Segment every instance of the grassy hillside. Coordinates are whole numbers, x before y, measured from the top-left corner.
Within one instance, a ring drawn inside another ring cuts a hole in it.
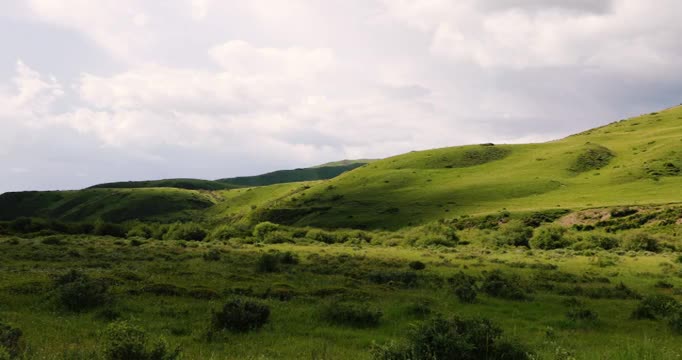
[[[206,191],[178,189],[92,189],[79,192],[31,192],[0,195],[0,218],[6,219],[19,216],[38,216],[72,220],[104,218],[114,222],[137,218],[171,221],[180,218],[194,217],[212,222],[239,221],[257,222],[266,220],[300,226],[394,229],[444,218],[495,213],[500,211],[523,212],[552,209],[582,209],[623,205],[640,205],[682,202],[682,110],[682,106],[617,122],[559,140],[537,144],[507,145],[485,144],[454,147],[409,153],[365,164],[355,163],[339,166],[279,171],[259,176],[218,180],[219,184],[255,187],[227,190],[210,188]],[[295,181],[332,178],[333,179],[301,183]]]
[[[116,182],[94,185],[88,189],[105,188],[176,188],[194,190],[219,190],[237,188],[238,186],[216,181],[196,179],[166,179],[162,180],[138,181]]]
[[[66,221],[93,221],[99,219],[112,222],[121,222],[129,220],[165,221],[186,220],[196,218],[200,211],[213,206],[213,201],[210,196],[191,190],[150,188],[152,189],[94,189],[77,191],[47,192],[30,192],[8,193],[0,195],[0,220],[8,220],[23,216],[32,217],[38,217]]]
[[[377,161],[278,202],[264,217],[292,224],[328,227],[395,228],[441,218],[497,212],[502,210],[517,211],[557,208],[579,209],[602,206],[677,202],[682,201],[682,125],[682,106],[622,121],[559,140],[540,144],[506,145],[488,144],[454,147],[409,153]]]
[[[263,186],[276,184],[306,181],[323,180],[330,179],[366,164],[362,162],[352,162],[352,163],[336,166],[326,166],[310,168],[305,168],[290,170],[281,170],[256,176],[252,176],[229,178],[217,180],[218,182],[241,186]]]
[[[216,181],[208,180],[185,178],[141,181],[135,181],[115,182],[99,184],[89,187],[89,189],[122,189],[145,188],[174,188],[192,190],[223,190],[244,187],[273,185],[274,184],[307,181],[324,180],[332,178],[368,163],[373,160],[359,159],[361,160],[344,160],[325,164],[314,167],[290,170],[282,170],[260,175],[221,179]]]

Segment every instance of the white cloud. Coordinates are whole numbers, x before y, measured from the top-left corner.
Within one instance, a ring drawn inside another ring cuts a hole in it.
[[[612,0],[444,0],[252,1],[175,0],[160,2],[146,0],[27,0],[23,6],[13,6],[10,15],[33,40],[4,48],[4,54],[19,54],[39,72],[21,63],[3,70],[13,73],[0,81],[0,153],[6,169],[26,167],[68,184],[74,173],[91,174],[77,182],[164,176],[222,177],[348,158],[386,156],[415,149],[481,142],[515,142],[553,138],[674,102],[682,92],[682,49],[678,45],[682,25],[676,18],[682,7],[677,1]],[[43,47],[47,42],[56,49],[70,49],[67,56],[56,56],[48,62],[27,50]],[[112,62],[92,66],[82,42]],[[31,187],[39,181],[15,172],[15,187]],[[48,74],[56,72],[60,82]]]
[[[654,3],[636,0],[627,0],[592,2],[583,1],[573,2],[522,0],[500,1],[488,0],[484,2],[469,0],[454,2],[446,1],[384,0],[390,15],[407,25],[432,35],[431,50],[434,54],[462,62],[469,62],[485,68],[503,68],[522,69],[536,67],[556,67],[577,66],[598,67],[635,74],[648,71],[652,67],[663,67],[666,71],[679,66],[682,52],[674,42],[682,31],[682,24],[675,19],[682,10],[680,3],[672,0],[665,0]]]

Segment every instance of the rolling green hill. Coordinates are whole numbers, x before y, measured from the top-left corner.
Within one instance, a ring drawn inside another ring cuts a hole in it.
[[[262,186],[284,183],[307,181],[324,180],[332,178],[366,164],[373,160],[369,160],[361,159],[359,160],[345,160],[321,165],[309,168],[305,168],[290,170],[282,170],[259,175],[221,179],[216,181],[208,180],[185,178],[156,180],[115,182],[99,184],[90,187],[87,189],[122,189],[145,188],[174,188],[192,190],[223,190],[243,187]]]
[[[163,180],[137,181],[117,182],[99,184],[88,188],[90,189],[105,188],[113,189],[122,188],[175,188],[191,190],[221,190],[235,188],[240,186],[210,180],[192,179],[165,179]]]
[[[111,222],[122,222],[130,220],[155,221],[177,221],[194,219],[198,217],[201,211],[212,206],[214,200],[208,195],[192,190],[165,188],[143,188],[141,189],[89,189],[77,191],[56,191],[7,193],[0,195],[0,220],[9,220],[21,217],[39,217],[70,222],[77,221],[94,221],[99,219]]]
[[[128,219],[153,219],[169,221],[190,218],[213,222],[247,221],[252,223],[267,220],[287,224],[333,228],[398,228],[443,218],[494,213],[501,211],[522,212],[552,209],[581,209],[622,205],[640,205],[682,202],[682,106],[617,122],[559,140],[536,144],[510,145],[480,144],[413,152],[375,161],[365,165],[354,163],[338,166],[280,171],[259,176],[217,180],[220,184],[257,187],[224,190],[213,188],[201,191],[181,189],[93,189],[69,192],[35,192],[0,194],[0,220],[21,216],[37,216],[71,220],[102,218],[111,221],[124,221]],[[339,175],[329,180],[295,182],[330,178]]]
[[[251,176],[220,179],[216,182],[234,185],[243,186],[262,186],[285,183],[320,180],[324,180],[333,178],[341,174],[367,164],[364,162],[348,162],[350,163],[334,166],[322,166],[310,168],[305,168],[290,170],[282,170],[255,176]]]
[[[441,218],[498,212],[502,210],[523,211],[556,208],[580,209],[603,206],[682,202],[682,106],[667,110],[613,123],[559,140],[540,144],[506,145],[487,144],[455,147],[413,152],[377,161],[280,201],[265,212],[261,218],[293,224],[327,227],[395,228]]]

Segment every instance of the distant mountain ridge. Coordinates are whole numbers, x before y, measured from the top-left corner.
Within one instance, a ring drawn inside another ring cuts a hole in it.
[[[224,190],[242,187],[262,186],[293,182],[324,180],[330,179],[343,173],[364,165],[372,160],[344,160],[307,168],[301,168],[290,170],[281,170],[254,176],[246,176],[220,179],[218,180],[209,180],[185,178],[139,181],[134,181],[114,182],[99,184],[87,188],[90,189],[122,189],[145,188],[174,188],[190,190]]]

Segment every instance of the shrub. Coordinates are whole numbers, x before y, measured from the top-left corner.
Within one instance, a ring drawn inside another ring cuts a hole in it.
[[[260,256],[257,262],[257,271],[267,273],[278,272],[280,268],[279,264],[280,264],[278,256],[275,254],[267,253]]]
[[[469,304],[476,302],[477,292],[475,286],[468,284],[463,284],[458,286],[454,290],[455,294],[460,302]]]
[[[338,325],[342,325],[356,327],[373,327],[378,325],[381,317],[383,315],[381,311],[370,308],[363,304],[356,304],[336,302],[332,302],[323,308],[322,313],[322,318],[331,323]]]
[[[171,225],[164,237],[164,239],[177,240],[198,241],[202,241],[206,238],[207,234],[206,230],[200,226],[194,223],[176,223]]]
[[[422,270],[426,268],[426,266],[423,262],[419,261],[413,261],[409,263],[409,265],[410,269],[415,270]]]
[[[634,319],[656,319],[660,317],[666,317],[676,312],[680,307],[679,301],[667,295],[651,295],[653,296],[648,296],[641,300],[630,316]]]
[[[290,233],[282,230],[277,230],[275,231],[271,231],[266,233],[262,239],[261,239],[263,243],[270,244],[279,244],[284,243],[293,242],[292,238]]]
[[[495,243],[498,245],[522,246],[529,247],[529,241],[533,235],[533,229],[530,227],[525,225],[522,221],[516,220],[510,220],[506,225],[501,226],[495,237]]]
[[[0,323],[0,349],[4,349],[6,358],[9,359],[15,358],[19,356],[19,354],[23,352],[24,347],[23,338],[22,340],[23,332],[19,329],[3,323]],[[0,359],[2,358],[0,355]]]
[[[567,311],[566,316],[570,321],[577,322],[581,321],[586,322],[596,322],[598,318],[598,314],[582,305],[578,306],[573,306]]]
[[[180,349],[176,348],[171,350],[164,340],[159,340],[150,345],[148,335],[141,329],[124,321],[110,323],[103,333],[103,339],[102,344],[104,359],[109,360],[174,360],[180,358]]]
[[[149,225],[140,223],[135,225],[127,232],[126,237],[128,238],[132,238],[137,237],[147,239],[152,238],[153,232],[152,228]]]
[[[491,296],[501,298],[512,300],[527,300],[528,298],[525,287],[521,283],[520,278],[516,275],[505,276],[500,270],[494,270],[487,274],[484,278],[481,288],[482,291]]]
[[[138,247],[144,244],[144,241],[138,238],[134,238],[130,240],[130,245],[134,247]]]
[[[645,251],[656,252],[660,251],[660,248],[658,240],[650,235],[643,232],[635,232],[629,234],[624,237],[623,242],[623,246],[626,250],[639,251]]]
[[[43,238],[41,242],[46,245],[57,245],[55,246],[63,245],[65,242],[63,236],[57,235],[52,235],[54,236],[50,236]]]
[[[94,226],[93,233],[94,235],[103,236],[110,236],[122,238],[126,236],[126,232],[124,227],[120,225],[101,221],[97,221]]]
[[[279,263],[287,265],[295,265],[299,263],[299,259],[298,259],[297,255],[291,252],[287,251],[288,252],[278,253],[277,256],[279,260]]]
[[[439,245],[441,246],[452,247],[457,245],[459,241],[459,238],[456,232],[456,228],[441,221],[437,222],[433,222],[417,228],[413,230],[409,237],[412,239],[409,241],[418,246],[435,246]]]
[[[58,304],[67,310],[77,312],[87,310],[107,303],[111,301],[111,297],[108,284],[104,281],[91,279],[89,276],[79,271],[72,270],[64,274],[56,277],[54,281],[54,294]]]
[[[256,239],[260,241],[264,241],[267,234],[271,232],[276,231],[280,229],[280,226],[276,224],[266,221],[267,222],[262,222],[256,225],[253,230],[253,235]]]
[[[224,241],[229,240],[233,238],[238,237],[243,233],[231,225],[222,225],[215,228],[209,235],[209,239],[213,241]]]
[[[337,236],[333,233],[319,229],[310,229],[306,234],[306,238],[312,240],[321,242],[331,244],[338,242]]]
[[[215,249],[211,249],[204,253],[203,256],[204,260],[209,261],[219,261],[221,258],[221,254],[219,250]]]
[[[258,329],[266,324],[270,315],[270,310],[268,306],[257,302],[236,299],[226,302],[221,310],[212,312],[211,327],[216,330],[227,330],[235,332],[245,332]]]
[[[547,226],[537,228],[530,242],[531,247],[535,249],[543,249],[547,250],[552,249],[557,249],[567,247],[571,243],[564,237],[566,229],[560,226]]]
[[[417,285],[418,277],[416,273],[412,271],[376,271],[367,275],[368,280],[373,283],[378,284],[399,285],[405,287],[413,287]]]
[[[530,359],[529,353],[523,345],[502,338],[503,330],[487,319],[479,318],[466,319],[457,317],[448,319],[438,316],[419,325],[409,332],[406,341],[402,344],[392,344],[385,346],[374,346],[372,350],[372,357],[376,360],[421,360],[444,359],[490,360],[492,359],[521,360]]]
[[[667,322],[669,327],[673,333],[680,335],[682,335],[682,309],[679,309],[676,311],[669,317]]]

